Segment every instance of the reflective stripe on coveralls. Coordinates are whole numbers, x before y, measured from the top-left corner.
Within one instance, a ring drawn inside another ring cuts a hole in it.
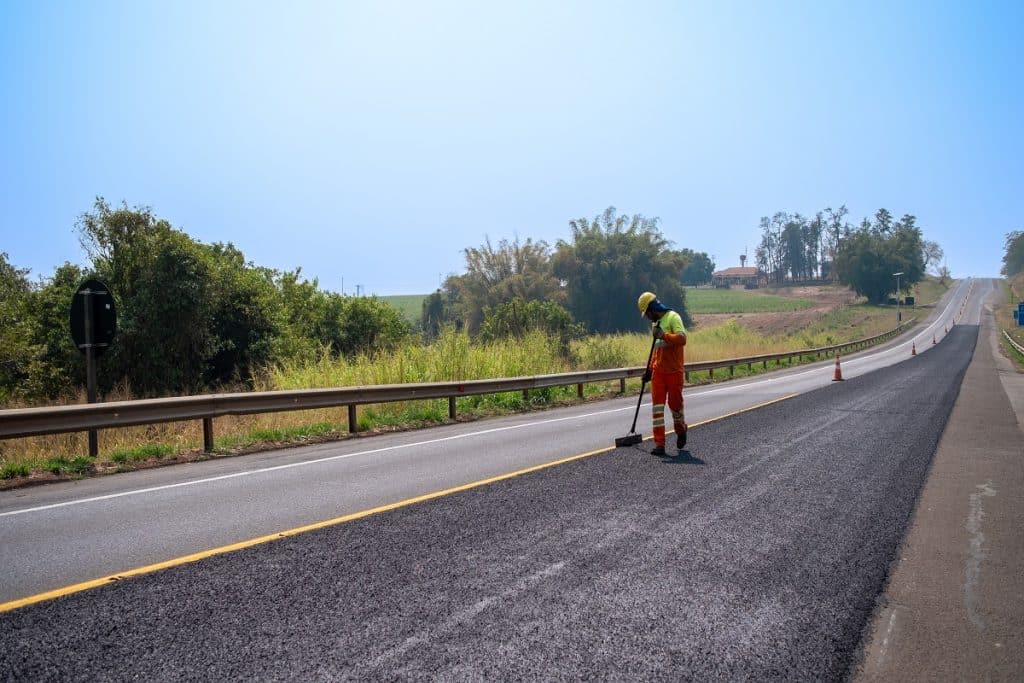
[[[654,441],[657,445],[664,446],[666,441],[665,412],[666,397],[672,417],[674,431],[678,434],[686,430],[684,415],[684,401],[682,395],[683,373],[669,373],[653,372],[651,382],[652,420]]]

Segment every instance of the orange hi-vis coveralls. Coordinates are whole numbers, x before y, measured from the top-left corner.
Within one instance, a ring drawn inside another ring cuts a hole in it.
[[[672,416],[674,429],[677,435],[683,433],[687,428],[684,417],[684,403],[682,392],[684,381],[684,349],[686,342],[686,331],[680,315],[672,310],[667,310],[656,324],[664,333],[663,339],[655,340],[650,369],[651,373],[651,391],[654,440],[657,446],[664,447],[666,442],[665,419],[665,408],[666,398]]]

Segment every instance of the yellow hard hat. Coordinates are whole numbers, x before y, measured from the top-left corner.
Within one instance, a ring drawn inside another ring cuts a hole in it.
[[[651,292],[643,292],[638,299],[638,307],[642,316],[646,314],[647,309],[651,302],[657,299],[655,294]]]

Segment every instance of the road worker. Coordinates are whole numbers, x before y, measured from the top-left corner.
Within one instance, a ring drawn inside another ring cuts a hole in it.
[[[644,382],[651,382],[653,433],[655,444],[651,455],[662,456],[666,455],[665,405],[667,401],[672,417],[677,449],[682,450],[687,443],[687,425],[684,418],[684,403],[682,393],[684,381],[684,349],[687,339],[686,331],[681,316],[658,300],[653,292],[644,292],[639,296],[638,307],[642,315],[652,322],[653,350],[650,363],[643,376]]]

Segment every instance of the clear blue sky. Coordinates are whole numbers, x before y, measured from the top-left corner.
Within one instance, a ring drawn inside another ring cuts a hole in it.
[[[428,293],[445,274],[463,272],[462,249],[505,238],[569,239],[568,221],[614,205],[622,213],[661,217],[663,233],[678,246],[707,252],[726,268],[759,242],[758,218],[782,210],[807,214],[846,203],[854,223],[880,207],[917,216],[926,238],[941,243],[954,276],[994,276],[1000,269],[1005,233],[1024,228],[1024,3],[1016,2],[475,2],[401,1],[325,2],[72,2],[9,0],[0,3],[0,246],[13,263],[45,278],[64,260],[85,264],[73,226],[98,194],[117,204],[146,205],[198,240],[233,242],[255,263],[285,270],[299,266],[328,290],[379,294]]]

